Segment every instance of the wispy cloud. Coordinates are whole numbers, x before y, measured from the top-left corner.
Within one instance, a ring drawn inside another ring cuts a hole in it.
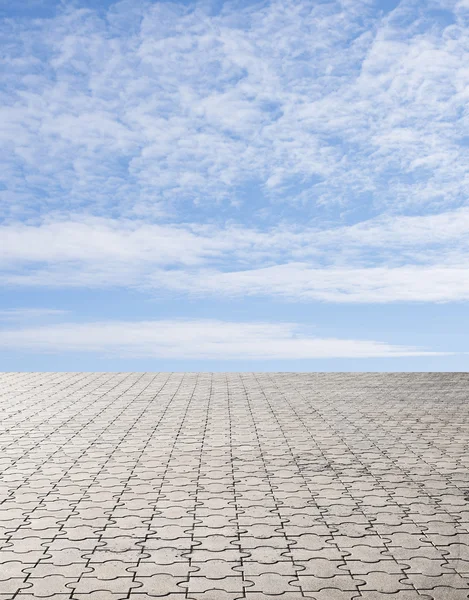
[[[89,352],[101,355],[114,355],[128,357],[150,357],[170,359],[214,359],[218,360],[237,359],[257,360],[280,359],[351,358],[377,357],[436,356],[449,354],[444,352],[431,352],[419,348],[395,345],[369,340],[322,338],[314,337],[303,332],[300,326],[291,323],[245,322],[228,322],[213,320],[189,320],[185,321],[166,321],[62,323],[58,325],[5,330],[0,331],[0,348],[17,349],[26,351],[51,353],[70,352]]]
[[[16,308],[0,310],[0,322],[14,322],[37,321],[43,321],[58,317],[63,317],[68,314],[68,311],[59,309],[39,308],[32,308],[29,307],[25,308]]]
[[[0,279],[4,285],[64,287],[130,287],[142,290],[167,290],[198,295],[278,296],[290,300],[310,299],[335,302],[456,301],[469,299],[469,279],[467,268],[469,256],[469,209],[459,209],[434,215],[423,216],[381,217],[350,226],[320,228],[280,225],[269,230],[234,226],[217,227],[192,224],[148,224],[143,221],[84,217],[62,221],[47,220],[37,225],[14,223],[0,228],[0,235],[5,242],[0,252]]]
[[[257,214],[243,191],[254,183],[265,204],[273,201],[291,205],[339,205],[358,214],[375,210],[457,206],[466,201],[469,190],[469,146],[462,132],[467,131],[468,72],[469,52],[466,42],[466,4],[433,0],[421,5],[405,0],[387,14],[367,0],[317,2],[284,1],[244,5],[225,3],[218,13],[198,3],[190,7],[167,3],[123,2],[112,5],[106,13],[70,7],[52,18],[4,21],[6,85],[1,108],[3,157],[2,171],[5,177],[4,214],[29,216],[50,210],[72,211],[85,206],[97,215],[117,210],[120,215],[155,217],[162,214],[176,216],[182,207],[211,205],[240,207]]]
[[[171,289],[198,295],[255,296],[270,296],[296,301],[313,300],[346,303],[433,302],[469,301],[469,275],[465,264],[455,268],[445,267],[409,267],[354,269],[337,268],[315,269],[301,263],[289,263],[284,265],[226,273],[210,271],[202,271],[195,274],[178,273],[174,274],[160,273],[157,277],[160,285],[165,285]]]

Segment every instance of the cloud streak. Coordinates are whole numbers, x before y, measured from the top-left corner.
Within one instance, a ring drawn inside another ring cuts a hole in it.
[[[69,312],[65,310],[45,308],[16,308],[0,310],[0,322],[13,322],[36,321],[42,321],[53,318],[59,317],[63,317]]]
[[[359,269],[343,268],[315,269],[301,263],[288,263],[278,266],[226,273],[203,271],[192,275],[160,273],[157,277],[160,285],[165,284],[170,289],[198,295],[255,296],[270,296],[292,301],[318,301],[338,303],[439,302],[469,301],[469,274],[465,264],[455,268],[445,267],[408,267]]]
[[[125,321],[70,323],[0,331],[0,348],[40,353],[80,352],[93,353],[101,356],[142,357],[151,357],[163,359],[268,360],[278,359],[291,360],[329,358],[383,358],[413,356],[438,356],[448,354],[444,352],[430,352],[423,349],[368,340],[317,338],[302,332],[300,326],[292,323],[244,322],[231,322],[212,320],[162,321]]]
[[[469,256],[469,209],[459,209],[422,217],[381,217],[349,226],[318,228],[282,225],[269,230],[243,227],[238,225],[219,227],[194,224],[149,224],[144,221],[100,218],[78,216],[73,220],[56,221],[48,219],[37,225],[13,223],[0,228],[0,236],[5,243],[0,251],[0,280],[7,286],[92,287],[129,287],[147,291],[165,291],[202,296],[272,296],[292,300],[315,300],[337,302],[375,302],[416,301],[439,302],[469,300],[469,278],[467,268]]]

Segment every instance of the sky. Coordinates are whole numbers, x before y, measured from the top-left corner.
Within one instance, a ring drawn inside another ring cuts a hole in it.
[[[282,0],[278,2],[55,0],[0,1],[2,56],[0,119],[0,370],[25,371],[467,371],[469,363],[469,0]]]

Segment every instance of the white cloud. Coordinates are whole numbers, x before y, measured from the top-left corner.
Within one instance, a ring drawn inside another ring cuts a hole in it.
[[[225,273],[210,271],[203,271],[192,274],[183,273],[159,273],[156,278],[159,284],[168,288],[198,295],[257,296],[256,295],[276,297],[294,301],[309,300],[349,303],[436,302],[469,301],[469,271],[465,264],[458,267],[423,267],[405,266],[393,268],[343,268],[315,269],[301,263],[288,263],[277,266]]]
[[[364,254],[372,248],[376,262],[383,260],[379,250],[387,252],[437,248],[441,250],[456,249],[463,253],[469,249],[469,207],[436,214],[423,216],[379,217],[348,226],[321,227],[281,224],[269,229],[251,228],[235,224],[223,226],[192,223],[168,224],[153,224],[140,220],[101,218],[78,215],[69,219],[56,220],[49,218],[37,223],[11,222],[0,226],[0,235],[3,243],[0,249],[0,265],[12,264],[85,262],[102,263],[110,262],[147,263],[158,265],[180,264],[185,265],[198,265],[212,261],[220,261],[227,257],[236,262],[249,258],[251,263],[263,257],[275,261],[279,256],[314,257],[325,251],[333,258],[352,251]]]
[[[18,308],[4,309],[0,310],[0,322],[18,322],[39,320],[42,321],[46,319],[65,316],[69,311],[60,309],[40,308],[32,308],[29,307],[25,308]]]
[[[71,323],[0,331],[0,349],[53,353],[72,352],[88,352],[104,355],[131,357],[151,357],[167,359],[214,359],[218,360],[235,359],[251,360],[290,359],[389,357],[444,355],[449,353],[429,351],[415,347],[401,346],[366,340],[319,338],[302,333],[300,326],[290,323],[270,323],[228,322],[213,320],[170,321],[142,321],[138,322],[120,321],[81,323]]]
[[[311,299],[336,302],[457,301],[469,299],[469,278],[467,264],[469,257],[469,209],[460,209],[423,217],[382,217],[349,226],[318,229],[281,225],[268,231],[238,226],[212,227],[193,224],[148,224],[143,221],[83,217],[72,220],[54,221],[49,219],[35,225],[13,223],[0,227],[0,235],[3,241],[0,251],[0,279],[5,286],[21,285],[63,287],[131,287],[143,290],[167,290],[199,295],[252,295],[277,296],[291,300]]]
[[[368,1],[301,2],[283,1],[244,6],[226,3],[217,15],[199,5],[193,9],[170,3],[122,2],[111,6],[104,18],[91,10],[67,8],[62,14],[43,20],[13,19],[4,23],[7,90],[1,108],[3,166],[8,192],[2,192],[4,213],[15,216],[89,207],[96,215],[113,211],[127,215],[171,214],[194,203],[234,204],[252,210],[238,190],[254,182],[267,203],[276,198],[288,203],[324,204],[335,203],[360,211],[364,201],[376,209],[458,205],[467,201],[469,190],[469,147],[461,141],[461,132],[467,130],[469,59],[463,3],[443,7],[451,18],[446,24],[411,2],[402,0],[394,11],[385,15]]]

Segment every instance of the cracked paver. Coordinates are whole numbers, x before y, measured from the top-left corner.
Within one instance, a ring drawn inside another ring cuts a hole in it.
[[[320,600],[469,600],[469,373],[340,374],[248,373],[2,373],[0,381],[0,600],[47,598],[66,600],[174,600],[295,600],[305,598]]]

